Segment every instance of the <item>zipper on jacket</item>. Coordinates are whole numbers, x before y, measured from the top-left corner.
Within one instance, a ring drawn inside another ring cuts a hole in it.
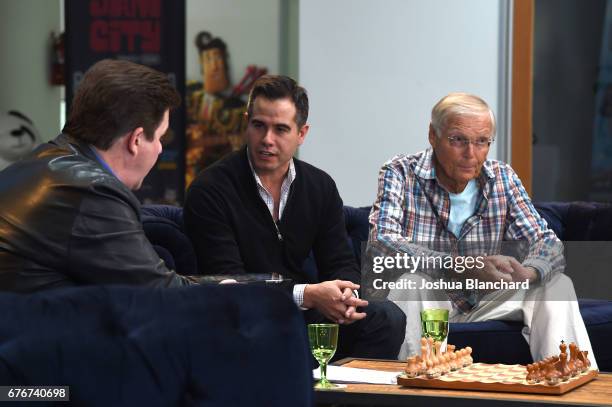
[[[283,241],[283,237],[279,229],[277,224],[272,217],[273,224],[274,224],[279,242],[281,242]]]
[[[293,194],[294,189],[294,185],[292,184],[289,191],[286,203],[284,209],[283,214],[286,214],[290,201],[291,203],[291,198]],[[271,215],[271,217],[277,233],[277,237],[279,241],[279,242],[283,242],[284,239],[282,235],[278,226],[277,221],[276,223]],[[278,222],[280,222],[280,212]]]

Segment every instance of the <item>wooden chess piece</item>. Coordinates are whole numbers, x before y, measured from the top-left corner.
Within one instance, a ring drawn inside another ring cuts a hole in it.
[[[535,383],[539,383],[545,380],[545,373],[543,369],[543,365],[540,360],[532,365],[533,366],[534,378]]]
[[[420,373],[423,375],[425,375],[427,370],[427,359],[421,357],[421,366]]]
[[[406,374],[409,378],[413,378],[417,376],[418,376],[420,368],[419,363],[420,356],[414,356],[407,359],[407,365],[405,369]]]
[[[556,385],[559,383],[561,374],[556,370],[555,365],[555,363],[551,362],[550,362],[545,365],[546,367],[546,374],[545,372],[546,383],[550,385]]]
[[[430,356],[429,343],[427,339],[428,338],[423,337],[422,339],[421,337],[421,355],[423,360],[425,361],[429,360]]]
[[[542,375],[542,381],[546,382],[546,376],[548,373],[549,364],[550,364],[549,358],[542,360],[541,363],[540,367]]]
[[[561,353],[559,357],[559,359],[555,364],[555,369],[559,372],[560,376],[561,381],[568,381],[571,376],[571,371],[567,365],[567,354],[565,353]]]
[[[544,369],[545,365],[543,361],[539,361],[535,363],[535,377],[536,383],[540,382],[545,380],[545,371]]]
[[[459,349],[461,350],[457,351],[458,359],[458,364],[459,368],[463,368],[463,367],[467,366],[465,359],[465,353],[466,355],[465,349]]]
[[[466,351],[464,366],[468,366],[472,364],[473,363],[473,359],[471,355],[472,351],[472,348],[469,346],[468,345],[465,349],[465,353]],[[468,364],[465,364],[466,363]]]
[[[559,360],[558,356],[551,356],[545,359],[544,360],[544,361],[547,366],[553,364],[553,365]]]
[[[418,369],[418,375],[422,375],[426,373],[426,368],[427,370],[425,359],[421,356],[417,356],[417,361],[416,361]]]
[[[434,367],[438,369],[439,373],[442,375],[445,373],[444,370],[443,360],[442,355],[440,349],[442,344],[438,341],[435,341],[433,350],[434,350],[433,360],[434,362]]]
[[[411,357],[407,357],[406,362],[406,370],[409,364],[414,363],[414,356],[409,356]]]
[[[426,374],[427,378],[431,379],[435,378],[439,376],[439,373],[437,369],[435,367],[434,369],[433,362],[430,360],[429,359],[426,363],[427,365],[427,369]]]
[[[526,376],[526,380],[528,384],[533,384],[537,383],[537,379],[536,368],[535,364],[528,364],[526,367],[527,372]]]
[[[579,360],[582,362],[583,366],[582,372],[585,372],[590,368],[591,364],[589,359],[588,358],[588,351],[581,351],[579,349],[577,355]]]
[[[425,362],[429,360],[430,359],[430,355],[428,345],[426,340],[424,339],[426,338],[422,338],[421,353],[422,360]]]
[[[444,360],[444,365],[445,373],[450,373],[451,371],[450,361],[451,359],[451,354],[447,353],[445,353],[443,354]]]
[[[432,337],[428,337],[427,340],[429,356],[432,357],[434,353],[434,340]]]
[[[570,368],[572,377],[577,375],[580,371],[582,366],[578,366],[577,353],[577,345],[573,342],[569,344],[570,357],[568,363],[568,367]]]
[[[441,351],[440,351],[442,343],[438,341],[435,341],[434,346],[435,350],[435,354],[438,356],[441,355]]]
[[[447,374],[449,370],[447,365],[446,363],[446,359],[445,355],[441,354],[437,356],[439,363],[437,367],[441,375],[443,375]]]
[[[450,357],[450,367],[451,371],[455,371],[459,369],[459,367],[457,361],[457,353],[453,351],[453,352],[448,353]]]
[[[431,356],[431,363],[434,368],[438,371],[439,374],[440,370],[438,367],[440,364],[440,360],[439,362],[438,358],[435,353]]]
[[[571,377],[571,372],[567,366],[567,346],[563,339],[559,345],[560,353],[558,357],[558,361],[556,362],[555,367],[560,374],[561,380],[565,381],[569,380],[570,375]]]
[[[560,360],[560,357],[558,356],[552,356],[550,362],[551,364],[555,365],[555,368],[557,364]]]

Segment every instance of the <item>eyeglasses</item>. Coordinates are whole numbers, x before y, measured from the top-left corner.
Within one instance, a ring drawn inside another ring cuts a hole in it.
[[[472,140],[464,136],[448,136],[447,138],[449,142],[452,147],[461,148],[467,147],[469,144],[473,144],[476,149],[482,149],[490,146],[493,140],[487,137],[480,137],[474,140]]]

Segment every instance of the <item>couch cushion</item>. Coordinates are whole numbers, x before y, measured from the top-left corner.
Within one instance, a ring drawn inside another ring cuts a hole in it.
[[[346,228],[350,243],[358,263],[361,267],[361,260],[362,244],[367,242],[369,233],[369,223],[368,218],[370,210],[370,207],[364,207],[356,208],[348,206],[344,206],[344,213]]]
[[[610,345],[610,338],[612,338],[612,301],[596,300],[584,299],[586,300],[579,300],[580,310],[588,332],[598,365],[600,370],[609,372],[612,371],[612,348]]]
[[[144,231],[147,237],[156,250],[158,254],[165,262],[168,268],[174,269],[178,273],[184,275],[194,275],[199,274],[197,266],[195,253],[192,244],[185,234],[183,230],[182,208],[165,205],[143,205],[142,210],[142,222]]]
[[[153,204],[148,205],[143,205],[141,208],[141,212],[143,216],[162,218],[166,219],[172,222],[182,231],[184,230],[183,215],[183,208],[169,205]]]
[[[565,240],[565,224],[569,207],[570,207],[570,203],[556,202],[538,202],[533,205],[540,215],[547,223],[549,228],[552,229],[560,240]]]
[[[361,246],[363,242],[367,242],[368,236],[368,223],[369,207],[360,208],[356,208],[348,206],[343,206],[343,212],[348,238],[348,242],[354,254],[359,267],[361,266]],[[310,252],[308,257],[304,261],[302,265],[302,271],[312,280],[317,281],[318,272],[313,252]]]
[[[612,208],[609,204],[586,202],[577,202],[571,204],[568,209],[565,229],[564,240],[569,241],[612,241]]]
[[[252,285],[228,286],[211,285],[172,289],[156,289],[117,287],[96,287],[74,288],[31,295],[0,294],[0,382],[4,385],[70,385],[70,398],[74,405],[103,406],[167,406],[190,405],[231,406],[312,406],[312,379],[309,347],[302,316],[288,295],[277,289]]]

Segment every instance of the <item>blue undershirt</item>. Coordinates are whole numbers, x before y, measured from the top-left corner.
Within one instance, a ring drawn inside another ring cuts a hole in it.
[[[457,194],[451,193],[449,191],[450,205],[450,213],[448,225],[448,230],[454,234],[458,238],[460,237],[460,233],[464,223],[469,218],[475,213],[479,189],[475,180],[471,179],[468,183],[463,191]]]
[[[96,149],[93,145],[89,145],[89,147],[92,152],[95,156],[98,162],[108,171],[114,176],[117,178],[117,177],[111,168],[106,162],[99,154]]]

